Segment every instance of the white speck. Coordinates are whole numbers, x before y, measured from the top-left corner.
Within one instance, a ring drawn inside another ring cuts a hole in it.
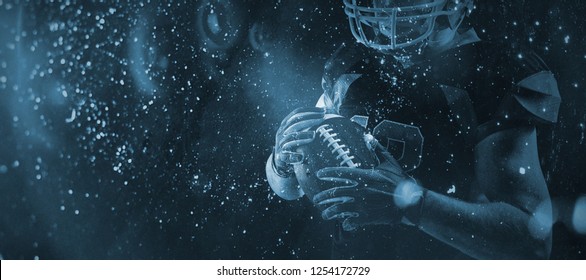
[[[7,173],[8,169],[9,168],[5,165],[0,165],[0,174],[3,174]]]
[[[71,189],[69,189],[68,192],[68,194],[72,195],[73,194],[73,190]]]
[[[69,118],[65,119],[66,123],[70,123],[74,121],[76,117],[76,110],[74,109],[72,109],[71,116]]]
[[[246,234],[246,230],[243,230],[243,234]]]
[[[61,205],[63,206],[60,206],[60,210],[62,211],[65,211],[65,206]]]
[[[456,187],[457,186],[453,185],[449,188],[451,189],[448,189],[447,193],[450,194],[455,193],[456,191]]]
[[[526,173],[526,169],[524,167],[520,167],[519,169],[519,173],[523,175]]]
[[[0,79],[0,83],[6,83],[7,82],[7,78],[5,76],[1,76]]]
[[[565,35],[564,41],[567,45],[568,43],[569,45],[570,37],[568,34],[566,37]]]

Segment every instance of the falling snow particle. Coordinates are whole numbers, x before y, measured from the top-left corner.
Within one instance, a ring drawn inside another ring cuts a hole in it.
[[[66,123],[70,123],[74,121],[76,116],[76,110],[74,109],[72,109],[71,116],[69,118],[65,119]]]
[[[526,173],[526,169],[524,167],[520,167],[519,169],[519,173],[523,175]]]

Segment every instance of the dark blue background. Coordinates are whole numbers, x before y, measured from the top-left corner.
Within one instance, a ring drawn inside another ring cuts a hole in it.
[[[323,64],[341,42],[352,40],[340,1],[234,1],[224,6],[215,1],[132,1],[128,3],[77,1],[64,2],[0,0],[0,257],[7,259],[59,258],[72,259],[302,259],[329,258],[329,238],[327,228],[306,199],[287,203],[273,195],[264,177],[264,162],[270,153],[278,123],[290,111],[299,106],[312,106],[320,95]],[[547,1],[481,1],[471,20],[483,38],[501,41],[513,46],[528,45],[543,57],[557,77],[563,100],[558,126],[539,132],[542,163],[552,196],[570,206],[579,195],[586,193],[584,168],[580,166],[586,153],[584,138],[586,118],[586,20],[586,4],[577,0]],[[553,258],[584,259],[586,240],[560,221],[554,228]],[[205,29],[206,24],[217,19],[221,30]],[[210,2],[214,5],[215,18],[210,18]]]

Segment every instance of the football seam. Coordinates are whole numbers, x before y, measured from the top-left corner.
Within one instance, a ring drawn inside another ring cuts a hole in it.
[[[354,156],[350,155],[350,150],[345,144],[341,143],[342,141],[334,131],[334,129],[328,124],[320,126],[316,129],[316,131],[322,139],[323,138],[322,142],[327,143],[327,147],[331,149],[332,154],[337,154],[336,160],[340,160],[340,167],[345,165],[351,168],[356,168],[360,166],[360,164],[354,162]]]

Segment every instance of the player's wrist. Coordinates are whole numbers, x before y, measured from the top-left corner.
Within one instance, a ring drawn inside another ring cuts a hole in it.
[[[276,163],[278,155],[275,150],[271,155],[271,159],[270,159],[272,170],[273,170],[275,174],[282,178],[290,178],[294,173],[292,168],[287,166],[286,164],[278,164]]]
[[[404,209],[404,214],[405,220],[409,223],[406,223],[415,226],[419,226],[425,203],[426,197],[428,190],[424,188],[422,188],[419,198],[417,202]]]
[[[405,224],[410,225],[418,226],[425,201],[428,190],[422,187],[411,178],[410,178],[398,184],[395,190],[394,197],[395,206],[400,209],[403,216],[402,222]]]

